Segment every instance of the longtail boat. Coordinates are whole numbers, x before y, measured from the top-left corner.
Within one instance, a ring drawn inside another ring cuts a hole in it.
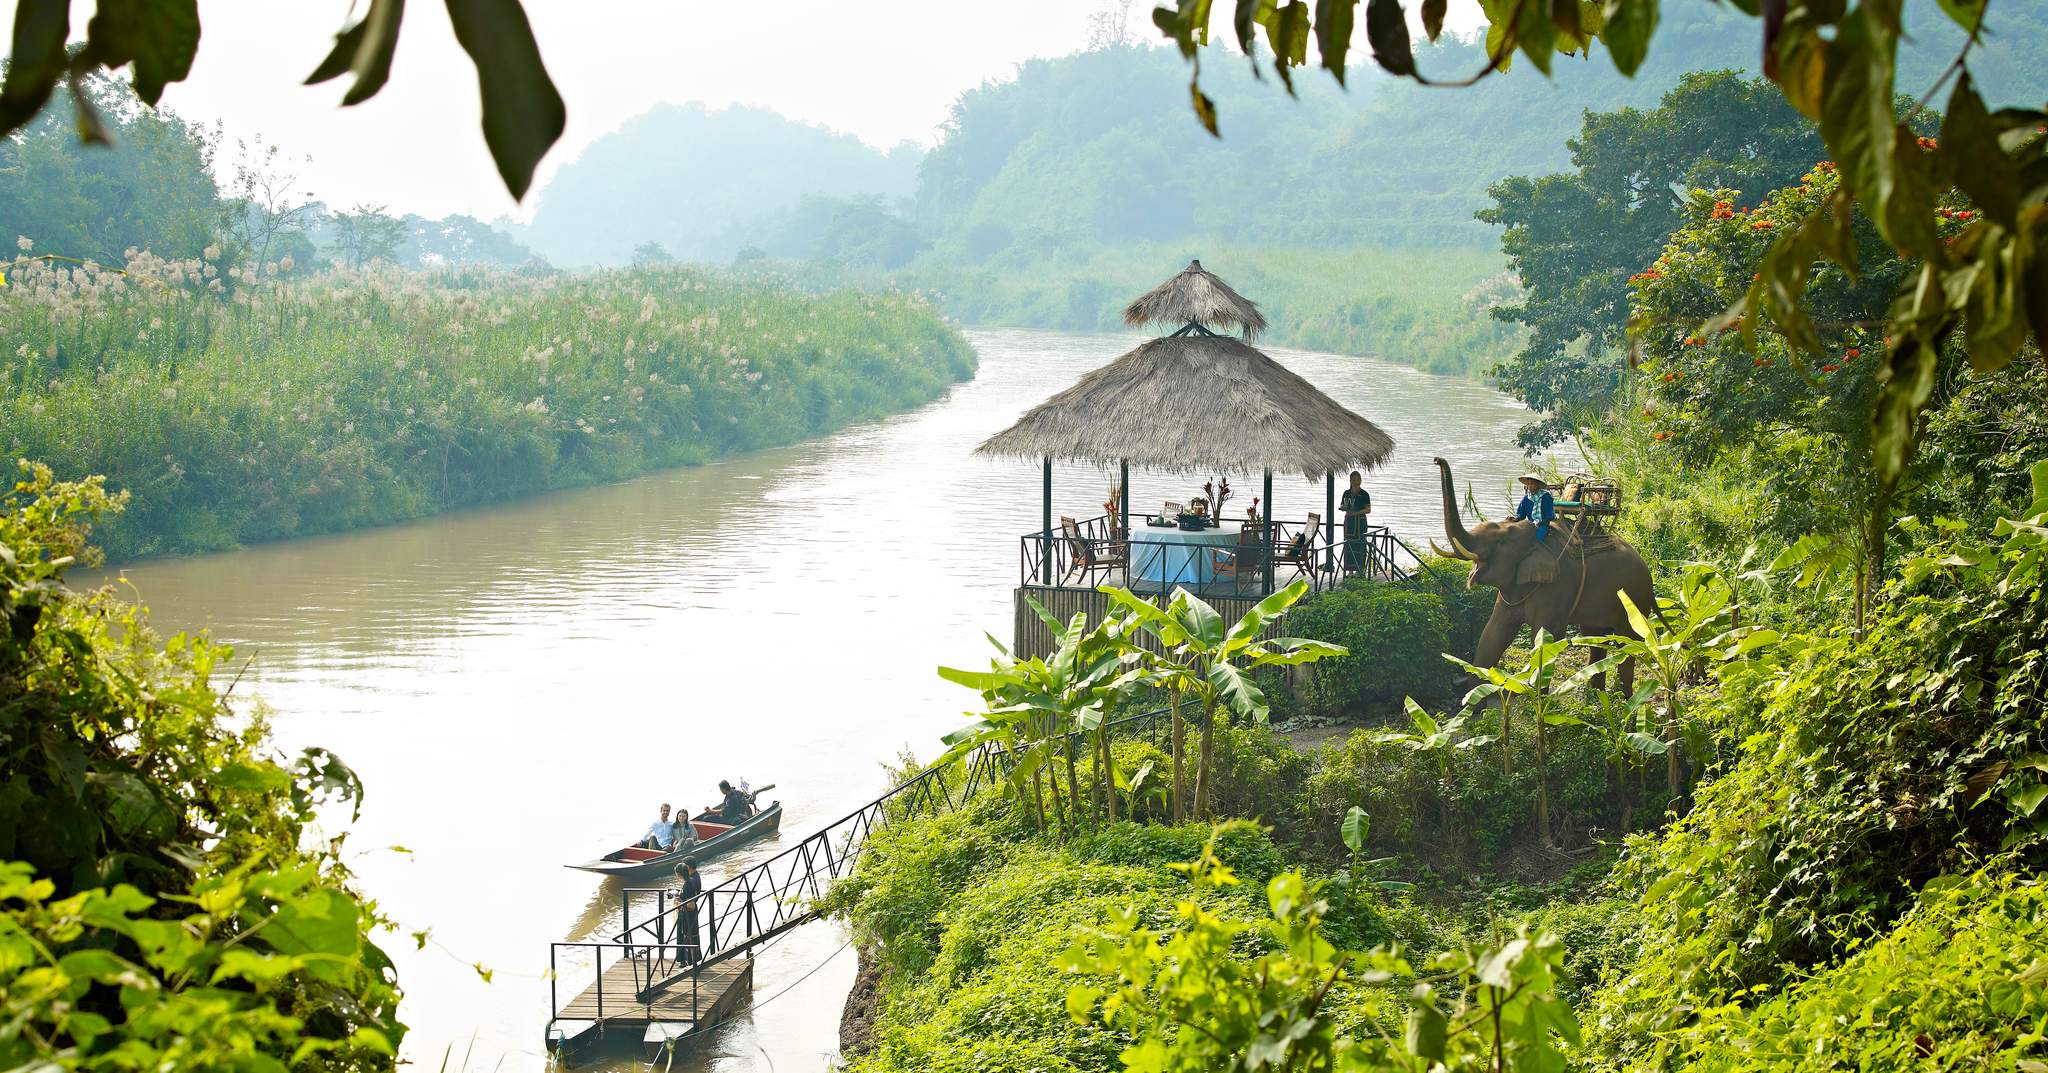
[[[616,850],[599,858],[567,867],[619,878],[630,882],[650,880],[671,875],[685,857],[694,857],[701,864],[711,858],[744,844],[779,831],[782,807],[778,799],[737,824],[728,824],[714,818],[711,812],[702,813],[690,819],[699,840],[688,847],[668,852],[631,846]]]

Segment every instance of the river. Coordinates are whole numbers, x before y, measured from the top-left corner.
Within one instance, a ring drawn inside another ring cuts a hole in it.
[[[386,938],[403,980],[408,1059],[426,1068],[485,1071],[542,1069],[548,942],[603,931],[600,881],[562,866],[621,844],[644,827],[662,800],[693,809],[714,800],[720,777],[778,784],[785,841],[837,817],[884,787],[884,765],[906,749],[927,757],[973,698],[933,675],[937,665],[983,666],[986,630],[1006,639],[1022,534],[1039,525],[1039,468],[972,457],[973,446],[1045,397],[1135,344],[1134,336],[990,330],[972,332],[980,373],[923,409],[785,449],[381,529],[129,566],[121,572],[164,633],[205,628],[236,648],[237,695],[270,705],[280,747],[328,746],[356,768],[369,792],[348,844],[363,888],[407,930],[432,929],[423,950],[404,934]],[[1486,387],[1363,358],[1271,348],[1274,356],[1391,433],[1398,448],[1388,468],[1367,478],[1378,520],[1419,546],[1439,516],[1433,454],[1451,458],[1490,514],[1500,513],[1523,461],[1513,443],[1522,408]],[[688,1069],[814,1071],[829,1063],[855,960],[838,923],[816,923],[789,934],[758,957],[754,1009],[690,1058]],[[1098,514],[1111,476],[1090,466],[1060,466],[1054,481],[1059,513]],[[1323,509],[1322,483],[1275,475],[1278,514],[1292,518]],[[1202,479],[1133,473],[1134,505],[1186,499]],[[772,840],[707,869],[708,883],[778,848]],[[1259,475],[1232,474],[1246,504]]]

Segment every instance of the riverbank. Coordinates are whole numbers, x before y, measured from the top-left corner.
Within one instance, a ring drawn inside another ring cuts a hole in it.
[[[164,634],[204,629],[235,648],[236,697],[264,700],[284,750],[319,744],[346,758],[371,789],[348,845],[368,849],[351,864],[383,909],[410,928],[434,927],[426,950],[405,938],[389,947],[405,987],[406,1058],[429,1067],[475,1048],[470,1068],[538,1073],[537,1020],[548,1008],[546,941],[617,933],[614,903],[588,875],[564,868],[636,835],[660,801],[701,806],[722,777],[779,783],[786,832],[812,831],[888,785],[880,761],[907,747],[927,754],[959,720],[965,696],[932,668],[979,665],[990,651],[982,631],[1009,633],[1021,535],[1039,527],[1041,468],[976,458],[973,448],[1040,400],[1131,348],[1129,336],[968,329],[978,372],[928,405],[781,448],[372,529],[133,564],[119,572]],[[1441,524],[1432,454],[1451,456],[1488,506],[1526,464],[1512,444],[1524,410],[1483,386],[1361,358],[1272,348],[1276,359],[1385,428],[1400,444],[1393,464],[1370,477],[1377,516],[1403,534],[1425,535]],[[840,928],[821,923],[792,932],[756,962],[756,994],[775,997],[684,1069],[700,1071],[772,1060],[778,1069],[817,1068],[837,1044],[836,1023],[856,966]],[[1056,510],[1077,515],[1102,499],[1108,477],[1086,464],[1055,463]],[[1275,499],[1290,514],[1322,509],[1324,484],[1276,474]],[[1189,478],[1134,471],[1134,502],[1186,498]],[[713,864],[712,879],[755,860],[746,850]]]
[[[382,267],[301,277],[142,257],[124,274],[90,268],[17,270],[0,296],[0,328],[14,344],[0,389],[0,426],[7,455],[46,461],[62,475],[103,474],[128,508],[95,535],[112,559],[128,560],[364,528],[550,490],[595,484],[787,444],[921,405],[974,373],[973,348],[925,301],[898,293],[808,292],[779,282],[673,267],[569,275],[470,269],[416,273]]]

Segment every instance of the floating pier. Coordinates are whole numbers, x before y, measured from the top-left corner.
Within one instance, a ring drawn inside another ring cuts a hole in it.
[[[548,1027],[548,1051],[577,1063],[598,1051],[636,1041],[651,1059],[664,1047],[687,1048],[733,1017],[753,989],[753,958],[741,956],[711,964],[644,997],[641,990],[652,973],[663,976],[681,970],[681,966],[649,965],[646,959],[625,959],[611,965],[589,986],[562,1005]]]

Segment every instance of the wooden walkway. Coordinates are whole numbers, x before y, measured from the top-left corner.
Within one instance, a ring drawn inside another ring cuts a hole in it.
[[[680,980],[644,1002],[637,995],[638,986],[649,978],[648,963],[622,960],[608,967],[597,981],[563,1005],[556,1015],[558,1021],[583,1021],[602,1031],[616,1029],[641,1030],[646,1042],[693,1037],[729,1019],[751,990],[753,974],[752,957],[738,957],[707,966],[696,975],[694,987],[689,979]],[[656,976],[666,976],[676,968],[666,963],[656,963]]]

